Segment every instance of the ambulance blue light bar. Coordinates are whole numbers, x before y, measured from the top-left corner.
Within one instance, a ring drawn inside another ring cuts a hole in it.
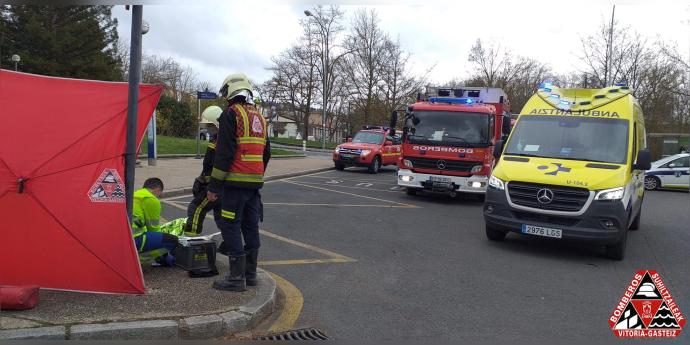
[[[470,98],[461,98],[441,97],[429,97],[429,102],[436,103],[440,103],[461,104],[471,104],[475,102]]]

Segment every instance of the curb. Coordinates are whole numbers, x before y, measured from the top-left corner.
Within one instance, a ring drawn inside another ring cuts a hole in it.
[[[258,324],[275,310],[277,286],[276,281],[264,270],[258,268],[257,275],[258,283],[256,295],[250,302],[240,307],[217,314],[213,314],[167,319],[121,322],[78,324],[58,326],[16,329],[0,331],[0,340],[23,340],[27,339],[42,340],[174,340],[209,339],[249,331]]]
[[[334,169],[334,167],[329,167],[327,168],[323,168],[308,170],[285,174],[269,176],[265,177],[264,180],[265,182],[288,178],[322,172],[329,171]],[[167,198],[178,196],[187,195],[192,194],[193,187],[189,186],[191,187],[186,187],[174,189],[171,189],[162,193],[160,199]]]

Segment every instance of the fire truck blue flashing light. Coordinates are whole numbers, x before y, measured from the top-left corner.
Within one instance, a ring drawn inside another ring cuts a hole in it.
[[[436,103],[440,103],[461,104],[472,104],[474,101],[470,98],[461,98],[439,97],[430,97],[429,102]]]

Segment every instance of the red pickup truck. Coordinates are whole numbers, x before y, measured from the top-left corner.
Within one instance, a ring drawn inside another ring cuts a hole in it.
[[[343,170],[349,166],[354,166],[367,167],[369,172],[373,174],[377,173],[382,166],[391,165],[397,165],[401,150],[400,141],[398,137],[392,137],[388,135],[389,128],[381,126],[371,126],[365,125],[353,138],[346,143],[341,144],[336,147],[333,153],[333,159],[336,170]]]

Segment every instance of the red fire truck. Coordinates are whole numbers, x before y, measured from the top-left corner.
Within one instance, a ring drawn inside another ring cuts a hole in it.
[[[420,96],[418,101],[407,108],[404,122],[402,152],[399,162],[398,185],[406,188],[407,194],[414,195],[423,190],[446,193],[454,196],[458,193],[485,193],[489,176],[494,165],[493,148],[494,144],[510,132],[509,100],[501,88],[459,87],[450,88],[436,87],[429,87],[424,98]],[[393,113],[392,122],[397,120],[397,114]]]

